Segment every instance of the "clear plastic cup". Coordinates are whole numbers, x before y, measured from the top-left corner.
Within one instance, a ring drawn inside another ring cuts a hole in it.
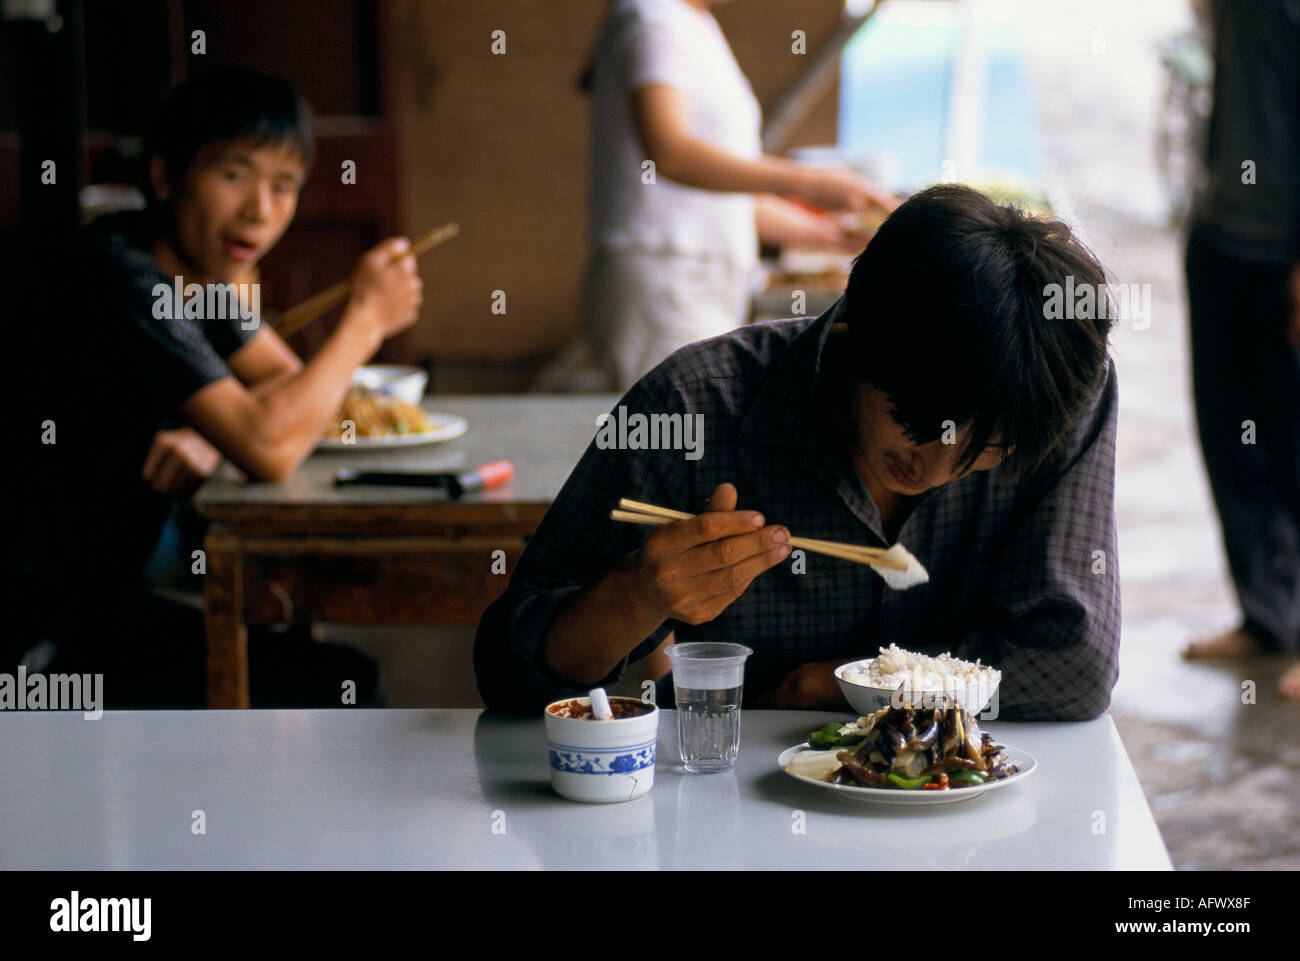
[[[740,744],[740,708],[742,699],[744,662],[754,651],[744,645],[721,642],[689,642],[671,645],[665,650],[671,662],[675,696],[679,751],[685,770],[691,773],[709,773],[730,770],[735,766]]]

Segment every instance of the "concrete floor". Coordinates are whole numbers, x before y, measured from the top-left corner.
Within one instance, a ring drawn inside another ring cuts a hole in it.
[[[1300,869],[1300,703],[1281,702],[1274,693],[1285,659],[1258,658],[1228,663],[1184,663],[1178,655],[1185,642],[1235,625],[1237,612],[1194,430],[1190,395],[1180,236],[1164,223],[1164,208],[1154,163],[1154,136],[1160,89],[1154,42],[1190,24],[1183,0],[1101,0],[1083,5],[1054,0],[994,2],[990,5],[1019,23],[1033,80],[1045,175],[1068,208],[1066,212],[1118,282],[1152,285],[1152,321],[1146,330],[1122,322],[1112,337],[1121,395],[1117,493],[1124,614],[1120,677],[1111,709],[1177,869]],[[334,630],[330,634],[362,645],[381,659],[389,701],[395,706],[477,706],[470,657],[473,629]],[[1246,682],[1254,682],[1254,703],[1242,703]]]

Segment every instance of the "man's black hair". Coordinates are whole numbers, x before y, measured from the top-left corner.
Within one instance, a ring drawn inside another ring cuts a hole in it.
[[[200,151],[209,144],[248,140],[255,147],[287,145],[298,152],[306,169],[310,167],[315,153],[310,109],[288,81],[241,68],[217,67],[191,77],[172,90],[145,139],[146,162],[155,156],[162,158],[169,182],[179,186]],[[146,194],[154,199],[146,168]]]
[[[889,396],[892,416],[918,445],[941,438],[946,420],[970,431],[957,457],[957,471],[965,471],[990,447],[1002,447],[1007,469],[1024,475],[1045,463],[1058,449],[1078,413],[1105,378],[1111,318],[1104,269],[1065,224],[1034,217],[1013,206],[1000,206],[974,189],[960,185],[938,185],[914,195],[893,212],[855,262],[844,294],[858,377]],[[1050,284],[1067,289],[1067,277],[1073,277],[1073,290],[1092,284],[1096,307],[1088,318],[1064,319],[1048,308]]]

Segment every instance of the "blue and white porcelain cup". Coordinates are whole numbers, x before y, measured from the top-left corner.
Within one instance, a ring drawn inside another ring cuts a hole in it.
[[[544,713],[551,781],[554,790],[562,796],[575,801],[605,803],[633,800],[647,793],[653,785],[659,718],[659,708],[633,698],[610,697],[610,703],[616,714],[627,713],[605,721],[590,718],[590,698],[564,698],[548,705]],[[566,716],[575,711],[586,711],[586,717]]]

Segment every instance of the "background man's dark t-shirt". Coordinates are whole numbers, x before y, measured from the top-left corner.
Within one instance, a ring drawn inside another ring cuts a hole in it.
[[[138,592],[141,574],[170,512],[172,500],[151,490],[140,475],[154,436],[160,430],[180,426],[179,409],[196,391],[230,374],[225,361],[255,335],[255,324],[238,318],[155,317],[156,285],[174,286],[150,255],[151,238],[145,214],[127,213],[101,218],[83,231],[75,242],[63,291],[42,322],[49,335],[32,361],[40,365],[40,395],[55,428],[55,444],[40,444],[34,457],[35,501],[29,532],[44,621],[42,632],[74,645],[93,635],[100,644],[112,636],[113,620]]]

